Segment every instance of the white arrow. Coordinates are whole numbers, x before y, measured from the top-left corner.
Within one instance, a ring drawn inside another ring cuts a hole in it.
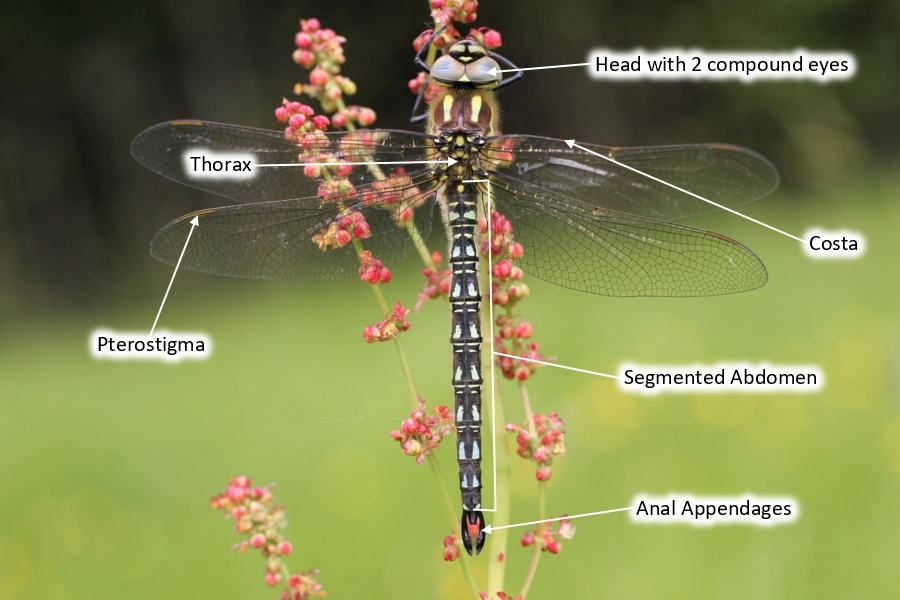
[[[524,71],[548,69],[563,68],[585,66],[589,66],[593,63],[586,62],[588,63],[580,63],[557,65],[525,68],[503,69],[492,68],[487,71],[490,75],[494,76],[498,73]]]
[[[310,166],[321,166],[334,167],[348,164],[353,166],[360,165],[398,165],[421,164],[445,164],[449,167],[457,163],[458,161],[449,157],[446,159],[431,161],[365,161],[361,162],[347,161],[312,163],[298,163],[276,164],[259,164],[253,165],[258,168],[269,167],[287,167]]]
[[[161,305],[157,314],[150,332],[150,336],[152,336],[171,287],[178,269],[182,260],[187,247],[192,235],[194,228],[199,227],[199,217],[195,216],[190,222],[191,226],[186,242],[176,265],[171,279],[166,291]]]
[[[805,240],[792,235],[762,222],[754,219],[727,207],[723,206],[696,194],[641,171],[616,160],[610,157],[596,152],[575,143],[574,139],[570,140],[565,140],[566,144],[571,148],[575,147],[581,150],[621,166],[636,173],[698,199],[738,216],[798,241],[805,244]]]
[[[493,527],[489,525],[483,531],[488,534],[495,530],[497,530],[536,524],[543,523],[547,523],[564,519],[569,520],[578,518],[613,513],[618,512],[634,510],[634,507],[624,507],[624,508],[588,513],[576,515],[564,516],[536,521]]]

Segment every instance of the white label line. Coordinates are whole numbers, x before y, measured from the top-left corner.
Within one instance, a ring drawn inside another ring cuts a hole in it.
[[[567,366],[554,363],[537,360],[514,355],[497,352],[492,352],[493,354],[518,360],[528,362],[579,372],[603,377],[617,379],[622,379],[622,377]]]
[[[160,307],[157,314],[149,335],[152,336],[171,287],[187,247],[192,235],[194,229],[199,226],[198,216],[195,216],[190,222],[191,226],[185,244],[177,262]]]
[[[273,167],[299,167],[312,166],[335,167],[346,165],[354,166],[359,165],[399,165],[422,164],[445,164],[449,167],[459,162],[452,158],[430,161],[349,161],[326,162],[318,163],[296,163],[274,164],[258,164],[252,165],[258,168]]]
[[[580,145],[575,143],[575,140],[565,140],[567,144],[570,148],[575,147],[627,169],[686,194],[708,203],[721,209],[779,233],[802,243],[806,244],[806,241],[800,238],[776,228],[738,212],[732,209],[716,203],[701,196],[658,178],[648,174],[605,155],[593,151]]]
[[[576,515],[564,516],[541,520],[494,527],[488,525],[485,529],[485,533],[491,533],[492,531],[510,528],[551,522],[566,519],[564,520],[569,520],[577,518],[592,516],[607,514],[618,512],[634,510],[634,507],[625,507],[621,508],[608,510],[582,514]]]
[[[493,76],[498,73],[513,72],[537,70],[574,67],[585,66],[591,66],[592,62],[586,62],[584,63],[579,63],[556,65],[523,68],[507,69],[499,69],[493,68],[488,70],[488,74]]]

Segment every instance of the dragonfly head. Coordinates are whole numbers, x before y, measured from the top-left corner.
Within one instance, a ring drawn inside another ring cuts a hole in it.
[[[499,65],[487,52],[483,47],[473,40],[469,39],[463,39],[453,44],[449,49],[447,54],[438,58],[431,67],[430,74],[433,80],[438,84],[444,87],[465,87],[485,89],[492,89],[498,85],[502,78]],[[489,73],[494,70],[494,74]]]

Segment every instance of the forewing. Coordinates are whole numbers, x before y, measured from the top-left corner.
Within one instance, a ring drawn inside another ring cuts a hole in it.
[[[767,278],[765,267],[752,251],[734,240],[713,232],[600,208],[500,175],[491,178],[493,208],[507,216],[513,223],[515,239],[524,245],[525,254],[515,261],[524,271],[541,279],[572,289],[609,296],[709,296],[743,292],[763,286]]]
[[[154,126],[139,134],[132,143],[131,152],[136,160],[153,171],[175,181],[229,198],[237,202],[259,202],[316,196],[319,181],[305,176],[303,166],[273,167],[254,169],[252,179],[202,179],[193,177],[187,170],[184,154],[201,155],[200,150],[207,149],[220,153],[234,153],[253,154],[256,163],[294,165],[331,156],[351,162],[372,161],[413,161],[436,160],[440,158],[429,137],[423,134],[383,130],[320,133],[316,134],[317,141],[307,149],[304,160],[299,159],[302,150],[296,141],[285,139],[285,132],[199,121],[173,121]],[[357,187],[377,180],[397,165],[383,166],[356,165],[348,179]]]
[[[719,208],[659,183],[614,163],[577,148],[571,148],[562,140],[530,136],[500,136],[489,140],[483,152],[491,169],[548,191],[564,194],[596,207],[663,220],[674,220],[716,212]],[[589,149],[729,208],[739,207],[764,197],[776,189],[779,183],[778,171],[766,158],[750,150],[737,146],[721,144],[613,148],[578,143]]]
[[[412,239],[408,229],[397,225],[395,208],[359,201],[343,203],[340,208],[335,202],[323,203],[318,197],[253,203],[198,211],[184,216],[166,225],[151,241],[151,255],[164,262],[175,265],[185,245],[193,217],[199,217],[199,226],[192,235],[181,264],[184,268],[207,273],[236,277],[298,282],[310,282],[344,278],[358,274],[360,265],[359,250],[370,250],[373,256],[389,265],[408,256],[429,233],[435,200],[432,179],[428,172],[411,177],[412,184],[404,189],[406,205],[415,205],[414,221],[421,238]],[[331,225],[333,234],[341,216],[362,214],[371,230],[370,236],[344,246],[321,249],[314,236],[327,234]],[[357,188],[361,196],[371,190],[369,185]]]

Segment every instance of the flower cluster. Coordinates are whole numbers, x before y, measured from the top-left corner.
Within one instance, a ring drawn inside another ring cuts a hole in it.
[[[318,569],[312,569],[306,573],[290,575],[288,579],[288,589],[281,594],[279,600],[307,600],[313,598],[327,597],[327,592],[325,592],[322,585],[315,579],[318,573]]]
[[[363,334],[365,341],[369,343],[388,341],[394,339],[400,332],[408,330],[411,325],[406,316],[412,311],[404,308],[398,300],[393,311],[387,315],[385,319],[379,322],[366,327]]]
[[[496,363],[505,378],[524,381],[531,377],[541,365],[533,361],[545,361],[549,360],[539,352],[540,345],[536,342],[529,340],[533,337],[534,331],[533,326],[523,318],[506,315],[498,315],[495,320],[498,330],[498,334],[495,338],[495,351],[509,356],[497,356]],[[518,356],[523,359],[512,358],[508,355]]]
[[[229,485],[223,493],[211,499],[210,504],[212,508],[219,509],[235,520],[235,530],[249,537],[233,546],[244,554],[251,548],[260,550],[266,562],[265,582],[273,587],[278,585],[287,571],[282,558],[292,553],[292,545],[279,531],[287,525],[283,506],[274,504],[274,497],[271,491],[272,486],[260,487],[253,487],[249,478],[242,475],[229,479]],[[316,569],[305,575],[288,576],[288,589],[281,595],[282,600],[302,600],[326,595],[321,585],[315,581]]]
[[[422,272],[426,280],[418,295],[418,301],[416,307],[417,312],[425,302],[430,299],[435,299],[441,296],[449,294],[452,274],[451,270],[441,268],[442,256],[439,252],[434,251],[431,256],[435,268],[425,267]]]
[[[317,131],[325,131],[330,125],[329,117],[322,115],[314,115],[314,109],[310,106],[283,98],[282,105],[275,110],[276,119],[281,123],[288,123],[285,131],[287,139],[299,139],[308,134],[313,134]]]
[[[364,216],[358,212],[348,212],[337,220],[330,223],[328,227],[321,230],[312,236],[312,241],[323,251],[333,248],[335,249],[343,247],[350,243],[352,239],[364,239],[371,236],[371,230]]]
[[[403,421],[400,429],[390,432],[391,437],[400,443],[405,454],[416,457],[416,464],[420,465],[425,461],[425,456],[438,447],[442,438],[453,430],[454,419],[448,408],[442,405],[434,407],[433,414],[427,415],[425,402],[419,397],[419,408],[411,413],[410,417]],[[447,542],[445,538],[445,546]]]
[[[443,539],[443,559],[448,562],[451,562],[459,558],[459,551],[456,545],[456,539],[455,534],[451,534]]]
[[[523,547],[528,547],[538,542],[541,546],[541,550],[547,552],[554,554],[558,554],[562,548],[561,544],[558,538],[567,539],[572,539],[576,531],[570,520],[563,518],[559,520],[558,530],[554,531],[551,527],[546,527],[540,535],[537,530],[530,530],[523,535],[521,539],[521,543]]]
[[[555,457],[563,456],[566,450],[564,442],[564,421],[554,412],[547,415],[536,413],[532,415],[533,429],[526,425],[506,424],[507,431],[517,432],[517,455],[527,460],[533,460],[537,465],[536,478],[540,481],[548,481],[552,475],[550,467]]]
[[[511,261],[520,258],[524,255],[524,247],[519,243],[514,241],[513,234],[513,225],[505,216],[498,212],[492,213],[489,226],[486,218],[479,219],[479,231],[482,235],[481,251],[483,255],[490,255],[494,263],[492,267],[492,293],[493,303],[502,307],[511,307],[529,295],[529,288],[520,281],[523,275],[522,270],[515,266]]]
[[[382,261],[373,257],[371,251],[365,250],[359,255],[360,263],[359,271],[361,280],[372,285],[383,283],[385,284],[390,282],[392,277],[391,272],[384,266]],[[405,323],[405,328],[408,329],[409,325],[405,320],[405,316],[410,310],[402,309],[398,301],[393,317],[395,321]],[[400,315],[401,309],[406,312]],[[399,329],[403,331],[406,329]]]
[[[297,48],[292,56],[295,62],[305,69],[310,69],[309,84],[295,84],[294,93],[298,95],[302,93],[319,100],[325,113],[334,113],[331,120],[335,127],[354,129],[356,124],[365,127],[372,124],[376,117],[374,111],[368,108],[357,106],[345,106],[342,99],[344,95],[353,95],[356,91],[356,84],[348,78],[340,75],[340,67],[345,61],[342,44],[347,40],[330,29],[323,29],[317,19],[300,20],[301,31],[296,34],[295,41]]]

